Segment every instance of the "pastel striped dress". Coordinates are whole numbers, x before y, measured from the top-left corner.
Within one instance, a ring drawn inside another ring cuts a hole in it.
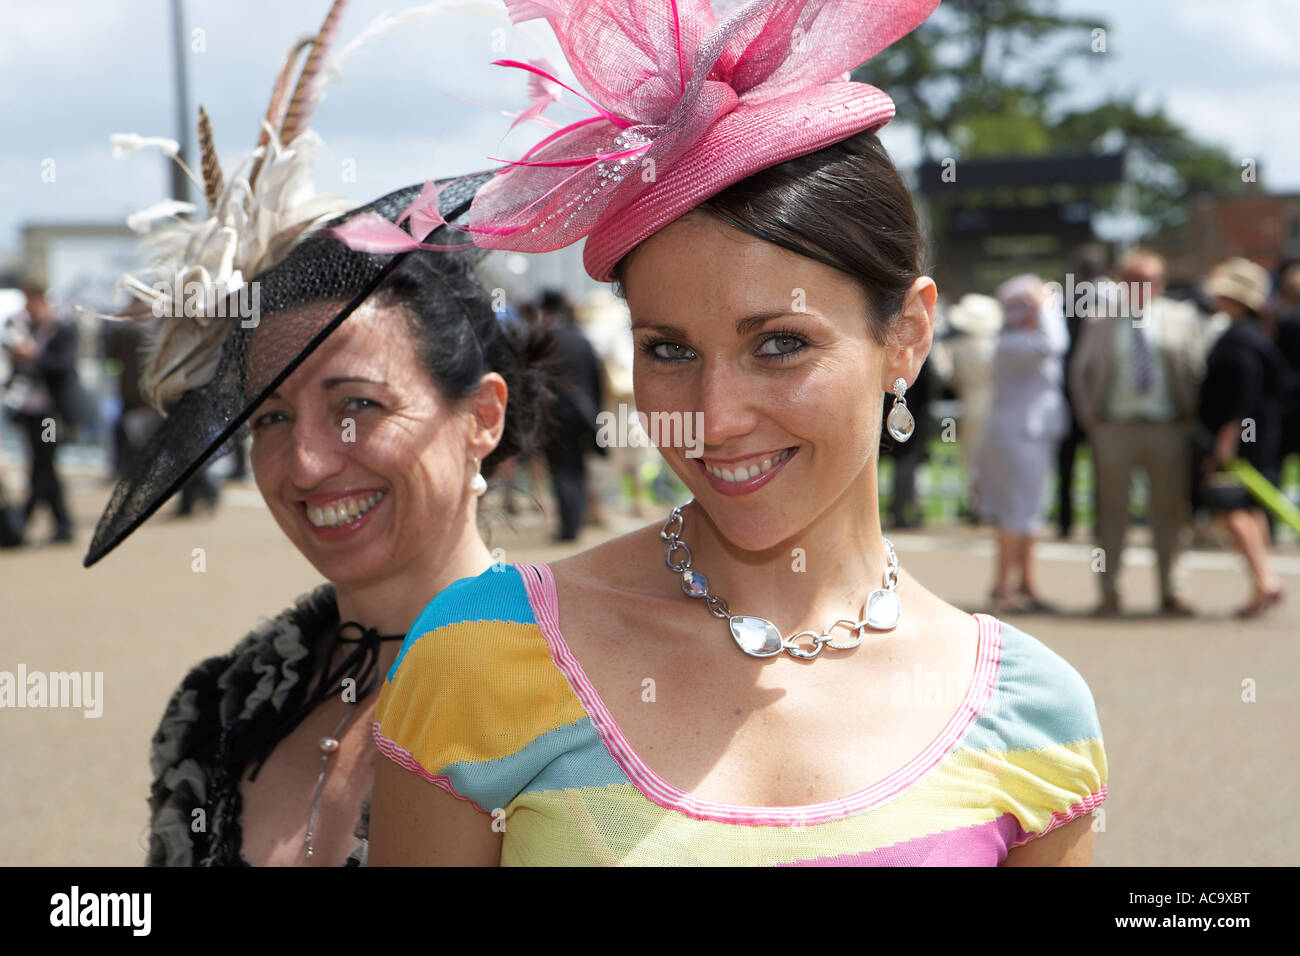
[[[700,799],[665,782],[633,751],[559,632],[556,588],[549,566],[501,565],[453,584],[436,597],[415,622],[382,690],[373,727],[378,748],[396,763],[504,822],[501,865],[997,865],[1009,851],[1099,807],[1106,795],[1107,765],[1095,705],[1086,683],[1068,663],[1027,633],[981,614],[976,676],[953,719],[922,753],[878,783],[842,799],[796,807],[741,807]]]

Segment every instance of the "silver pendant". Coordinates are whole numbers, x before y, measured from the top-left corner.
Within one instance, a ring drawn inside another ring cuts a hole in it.
[[[906,442],[912,436],[915,426],[915,422],[913,417],[906,405],[899,402],[894,405],[887,418],[887,427],[889,432],[894,439],[901,442]]]
[[[748,616],[730,616],[729,621],[730,629],[733,637],[744,652],[754,657],[769,657],[780,653],[783,648],[783,641],[779,631],[773,623],[765,619]]]
[[[768,658],[786,651],[793,657],[803,660],[815,659],[826,645],[838,650],[850,650],[860,645],[864,627],[885,632],[896,627],[901,617],[901,604],[894,590],[899,582],[899,563],[893,546],[888,538],[881,538],[888,552],[889,563],[884,575],[885,587],[875,589],[870,593],[863,611],[865,620],[840,619],[834,622],[819,635],[812,631],[803,631],[786,640],[773,622],[757,616],[732,615],[724,598],[709,592],[708,577],[693,568],[691,551],[680,537],[683,527],[682,506],[675,508],[661,531],[661,538],[669,544],[664,560],[668,568],[679,575],[682,592],[689,597],[704,600],[709,613],[728,622],[730,632],[740,649],[749,656]],[[902,400],[900,391],[899,402],[889,415],[887,424],[892,435],[903,441],[910,437],[915,423]],[[846,640],[832,640],[831,635],[837,627],[846,627],[852,636]]]
[[[901,605],[895,591],[887,589],[875,589],[870,594],[867,602],[865,616],[865,623],[870,627],[877,630],[890,630],[897,626],[901,616]]]

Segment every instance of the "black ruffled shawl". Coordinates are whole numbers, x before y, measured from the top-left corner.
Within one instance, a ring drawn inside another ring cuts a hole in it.
[[[318,668],[318,656],[332,648],[340,625],[333,587],[325,584],[287,610],[254,629],[229,654],[208,659],[193,669],[174,693],[152,741],[151,766],[154,777],[149,800],[151,819],[147,864],[155,866],[201,866],[248,865],[242,856],[241,805],[238,782],[249,765],[258,765],[315,703],[310,684]]]

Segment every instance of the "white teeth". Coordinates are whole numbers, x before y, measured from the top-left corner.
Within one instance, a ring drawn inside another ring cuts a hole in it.
[[[747,467],[743,466],[738,469],[720,468],[705,464],[706,470],[714,476],[726,482],[735,483],[750,480],[768,471],[773,467],[789,457],[789,451],[785,450],[773,458],[763,459],[761,464],[757,463]]]
[[[356,520],[377,504],[384,497],[383,493],[377,492],[363,498],[359,497],[349,498],[334,505],[328,505],[321,507],[308,507],[306,511],[309,521],[316,527],[336,527]]]

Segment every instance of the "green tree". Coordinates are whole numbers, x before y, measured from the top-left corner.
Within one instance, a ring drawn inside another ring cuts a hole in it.
[[[1054,12],[1055,0],[948,0],[919,28],[853,71],[853,78],[885,89],[896,102],[900,118],[918,128],[927,160],[947,155],[993,115],[1044,119],[1051,100],[1065,89],[1064,73],[1071,60],[1091,55],[1090,32],[1105,25],[1096,20],[1061,17]]]
[[[1129,177],[1134,189],[1134,209],[1158,230],[1176,228],[1186,223],[1189,198],[1199,194],[1222,195],[1243,192],[1253,185],[1243,180],[1241,164],[1220,147],[1202,143],[1157,108],[1144,112],[1131,100],[1110,99],[1091,109],[1063,114],[1053,126],[1053,141],[1063,152],[1090,152],[1103,143],[1117,143],[1129,151]]]
[[[1075,63],[1104,53],[1096,48],[1105,41],[1106,23],[1099,18],[1057,16],[1054,0],[947,0],[925,24],[854,71],[854,78],[881,87],[897,102],[899,122],[917,128],[926,160],[934,161],[943,157],[978,158],[1129,151],[1132,210],[1158,231],[1185,223],[1189,197],[1201,193],[1223,194],[1245,190],[1240,163],[1221,149],[1201,142],[1157,108],[1144,112],[1130,99],[1111,98],[1089,109],[1068,111],[1058,105],[1068,87],[1066,76]],[[1104,208],[1121,202],[1119,189],[1101,190],[1096,198]]]

